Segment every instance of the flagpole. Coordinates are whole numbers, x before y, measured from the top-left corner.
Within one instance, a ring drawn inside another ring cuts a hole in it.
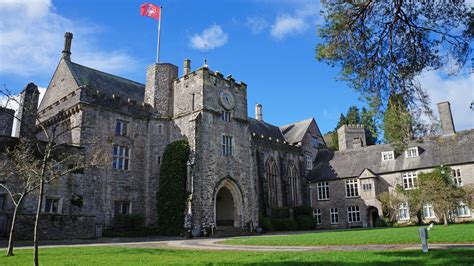
[[[156,63],[159,63],[160,46],[160,42],[161,28],[162,12],[162,7],[160,6],[159,20],[158,25],[158,30],[157,47],[157,52]]]

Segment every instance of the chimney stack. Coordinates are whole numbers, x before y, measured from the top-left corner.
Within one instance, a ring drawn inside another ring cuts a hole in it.
[[[453,120],[450,105],[451,104],[447,101],[436,104],[438,108],[440,118],[442,133],[444,135],[451,135],[456,133]]]
[[[15,137],[23,137],[32,138],[36,134],[36,130],[37,110],[39,99],[39,95],[40,93],[36,84],[30,82],[20,94],[20,102],[17,117],[15,132]]]
[[[255,107],[255,112],[256,120],[261,121],[263,121],[263,118],[262,105],[257,103]]]
[[[70,57],[71,53],[71,49],[73,34],[70,32],[66,32],[64,37],[65,37],[64,45],[64,49],[62,52],[62,57],[66,60],[70,61],[71,59]]]
[[[188,59],[187,58],[184,62],[183,75],[188,75],[191,71],[191,61]]]

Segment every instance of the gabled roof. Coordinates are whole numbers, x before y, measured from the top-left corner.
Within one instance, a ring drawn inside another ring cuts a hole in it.
[[[125,98],[130,98],[137,101],[143,101],[144,95],[145,85],[140,83],[107,73],[94,69],[75,63],[66,61],[69,68],[75,80],[79,86],[85,85],[109,95],[115,94]]]
[[[259,121],[253,118],[249,117],[248,119],[249,123],[249,128],[251,133],[255,133],[257,135],[263,135],[267,137],[271,137],[275,139],[285,140],[285,138],[281,132],[279,127],[270,124],[263,121]]]
[[[301,121],[288,125],[284,126],[280,126],[279,128],[287,141],[287,142],[291,143],[295,143],[300,142],[302,141],[309,127],[313,121],[315,119],[311,118],[310,118],[305,120]]]
[[[474,129],[462,131],[450,136],[439,136],[426,138],[420,141],[413,140],[408,147],[419,147],[419,156],[412,158],[406,158],[404,153],[396,155],[395,160],[381,161],[381,152],[394,150],[389,144],[374,145],[365,147],[335,152],[327,149],[318,151],[315,161],[316,163],[311,174],[311,181],[328,180],[340,178],[359,177],[365,169],[369,169],[376,175],[393,172],[407,171],[435,167],[442,164],[447,165],[453,165],[474,162]]]

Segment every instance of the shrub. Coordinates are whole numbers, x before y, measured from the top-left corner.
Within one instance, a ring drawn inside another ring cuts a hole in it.
[[[178,235],[182,233],[184,229],[184,219],[185,205],[187,198],[186,186],[187,176],[187,162],[190,150],[188,142],[185,139],[168,144],[165,150],[160,170],[159,190],[157,194],[157,223],[159,232],[164,235]]]
[[[300,215],[295,218],[298,226],[298,230],[308,230],[315,229],[315,226],[316,222],[313,216],[311,215]]]
[[[298,225],[296,221],[294,219],[286,218],[274,218],[270,220],[271,222],[272,229],[276,231],[291,231],[296,230],[298,229]]]
[[[272,230],[271,222],[269,218],[261,216],[259,219],[259,227],[261,227],[264,232],[266,232]]]
[[[375,221],[375,226],[378,227],[382,227],[393,226],[394,222],[392,220],[387,217],[382,216],[382,217],[377,218],[376,223]]]
[[[145,220],[143,216],[138,214],[131,214],[127,215],[117,215],[114,217],[113,224],[113,231],[121,232],[126,231],[131,231],[139,229],[144,227],[144,222]]]
[[[293,208],[293,213],[294,217],[301,216],[312,216],[313,214],[313,209],[311,207],[305,206],[298,206]]]
[[[271,211],[271,217],[277,219],[289,218],[290,216],[290,209],[286,207],[281,207],[279,208],[272,208]]]

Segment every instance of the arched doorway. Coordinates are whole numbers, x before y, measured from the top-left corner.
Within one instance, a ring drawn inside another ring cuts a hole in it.
[[[234,203],[232,195],[230,191],[226,187],[222,187],[218,192],[216,198],[216,224],[219,228],[219,226],[234,226]]]
[[[242,226],[242,197],[241,192],[239,188],[235,182],[228,178],[224,178],[216,187],[214,197],[214,219],[217,229],[224,227],[237,227],[237,228]]]
[[[369,227],[375,227],[376,225],[376,223],[379,218],[379,212],[377,208],[373,206],[369,206],[367,209],[367,217],[368,221],[367,222]]]

